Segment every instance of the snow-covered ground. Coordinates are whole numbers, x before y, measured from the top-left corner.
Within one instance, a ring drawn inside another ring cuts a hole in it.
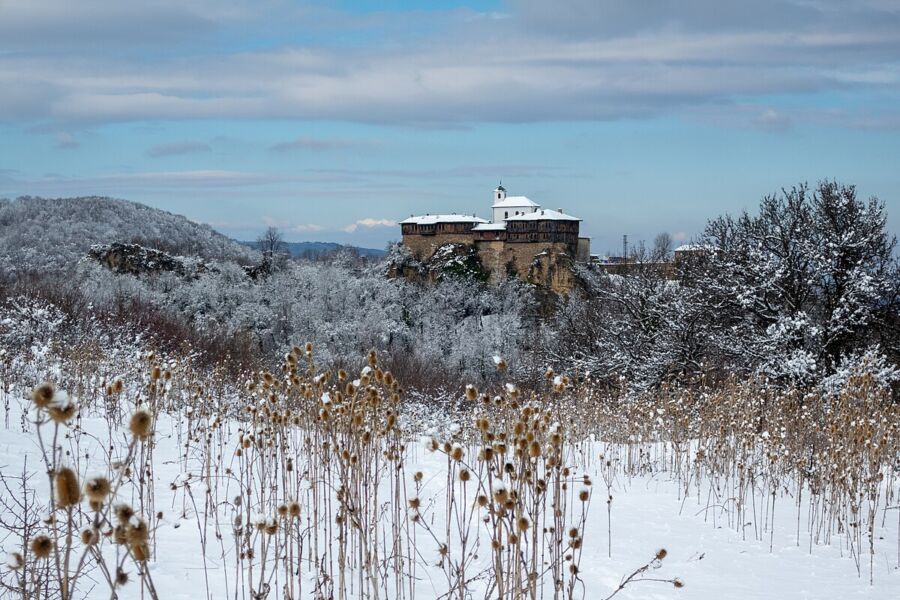
[[[583,584],[576,587],[575,597],[605,598],[614,592],[622,578],[652,559],[660,548],[667,549],[667,557],[643,577],[664,580],[679,578],[685,585],[678,590],[671,582],[637,581],[624,588],[616,597],[636,599],[720,599],[729,598],[840,599],[900,599],[900,580],[897,511],[888,511],[888,519],[875,546],[874,585],[868,584],[868,556],[864,556],[862,577],[836,537],[831,546],[809,546],[809,538],[801,531],[799,548],[794,525],[798,509],[785,499],[770,551],[768,533],[760,541],[753,538],[754,525],[748,525],[747,539],[721,522],[697,497],[680,498],[675,484],[664,474],[615,480],[609,524],[604,498],[606,490],[594,459],[585,469],[594,482],[580,568]],[[157,421],[154,482],[157,510],[163,511],[156,537],[156,560],[150,568],[160,599],[235,598],[234,547],[228,541],[229,512],[222,508],[226,539],[220,543],[208,528],[208,551],[203,559],[199,534],[205,520],[185,499],[184,490],[170,485],[186,481],[185,463],[189,473],[193,464],[180,458],[185,425],[165,416]],[[23,421],[17,415],[26,402],[13,399],[9,426],[0,433],[0,467],[5,475],[17,475],[25,466],[35,474],[30,483],[42,494],[49,488],[38,461],[39,451],[32,431],[23,431]],[[448,458],[411,443],[406,474],[411,477],[416,470],[424,472],[423,518],[440,518],[446,507],[440,505]],[[418,534],[415,597],[433,599],[446,592],[446,578],[435,564],[438,556],[434,541]],[[80,454],[90,456],[83,464],[103,464],[99,447],[108,442],[107,422],[100,417],[83,418]],[[135,582],[121,589],[121,598],[140,597],[140,587]],[[109,598],[109,591],[100,584],[90,598]],[[304,581],[302,597],[310,597],[314,581]],[[2,549],[12,553],[17,550],[7,539]],[[611,525],[611,557],[607,529]],[[599,453],[599,449],[589,447],[588,453]]]

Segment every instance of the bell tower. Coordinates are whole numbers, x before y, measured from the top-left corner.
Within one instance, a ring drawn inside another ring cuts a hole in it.
[[[502,183],[494,190],[494,194],[493,199],[495,204],[502,201],[506,199],[507,194],[504,186],[503,188]]]

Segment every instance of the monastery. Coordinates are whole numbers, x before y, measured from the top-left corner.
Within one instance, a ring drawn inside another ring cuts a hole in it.
[[[403,243],[417,260],[427,263],[441,248],[461,246],[474,249],[491,281],[495,283],[512,276],[562,292],[568,292],[574,284],[570,266],[575,262],[588,262],[590,258],[590,239],[579,235],[581,219],[558,210],[545,209],[525,196],[508,196],[501,184],[493,191],[492,220],[488,221],[473,215],[448,214],[412,216],[400,222]]]

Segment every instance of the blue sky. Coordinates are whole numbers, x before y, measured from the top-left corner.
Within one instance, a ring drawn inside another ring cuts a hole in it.
[[[279,226],[291,240],[327,240],[379,247],[399,235],[395,222],[412,213],[465,212],[487,216],[492,191],[500,178],[509,192],[581,216],[596,253],[619,248],[622,233],[637,241],[667,230],[677,240],[691,239],[711,216],[753,208],[761,196],[786,186],[828,178],[856,184],[861,196],[876,195],[887,203],[890,229],[900,232],[900,1],[760,0],[751,4],[706,0],[623,2],[600,0],[290,2],[283,0],[80,0],[2,0],[0,12],[0,197],[106,195],[131,199],[184,214],[238,238],[253,238],[269,224]]]

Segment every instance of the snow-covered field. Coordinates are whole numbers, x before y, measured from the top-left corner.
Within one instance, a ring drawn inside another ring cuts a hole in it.
[[[688,598],[892,599],[900,597],[898,510],[878,511],[885,521],[875,542],[874,583],[869,585],[868,557],[863,555],[860,575],[842,537],[836,534],[829,545],[810,545],[809,537],[801,527],[798,546],[797,506],[792,499],[781,499],[773,539],[748,517],[744,537],[730,524],[721,508],[710,507],[706,486],[692,487],[692,496],[680,498],[679,487],[666,472],[630,477],[618,473],[611,482],[612,501],[608,517],[603,462],[597,457],[611,448],[596,442],[572,442],[573,473],[590,475],[591,483],[580,564],[580,579],[574,587],[574,598],[605,598],[614,592],[623,578],[650,561],[662,547],[668,553],[618,593],[616,598],[649,599]],[[162,415],[155,423],[152,480],[155,510],[163,514],[155,521],[155,557],[149,568],[159,599],[248,598],[238,579],[232,521],[238,510],[230,499],[238,493],[237,479],[219,472],[218,489],[206,496],[202,480],[204,464],[186,445],[191,445],[190,434],[197,433],[201,442],[206,429],[190,431],[206,421]],[[28,470],[33,475],[29,482],[41,499],[49,496],[49,483],[42,471],[34,426],[22,414],[30,406],[22,390],[9,393],[9,423],[0,436],[0,466],[7,479]],[[421,472],[419,518],[437,531],[445,527],[448,458],[442,451],[430,452],[417,442],[407,446],[403,475],[412,489],[417,472]],[[448,578],[437,564],[440,558],[437,541],[426,534],[420,521],[402,534],[413,542],[413,560],[404,563],[410,574],[402,593],[409,597],[434,599],[448,593]],[[111,434],[106,417],[84,416],[78,423],[79,434],[61,437],[63,448],[79,453],[80,477],[106,471],[108,463],[103,447],[111,444],[121,453],[130,436],[125,428]],[[238,444],[238,427],[223,422],[220,426],[225,465],[237,470],[237,459],[228,457]],[[294,597],[315,597],[316,582],[308,563],[301,561]],[[110,591],[95,569],[78,586],[90,598],[110,598]],[[476,523],[482,546],[469,569],[474,574],[490,567],[489,535]],[[132,582],[119,589],[121,598],[140,598],[141,588],[131,568]],[[383,477],[379,485],[385,513],[391,512],[390,477]],[[467,597],[484,598],[486,576],[472,580]],[[134,486],[123,486],[118,501],[141,503]],[[281,598],[282,579],[273,581],[268,598]],[[325,523],[314,523],[306,513],[302,520],[326,537]],[[2,546],[9,554],[18,550],[14,537],[6,537]],[[299,473],[301,495],[314,486]],[[540,589],[547,598],[555,597],[549,581]],[[388,557],[382,574],[389,579],[392,562]],[[335,544],[333,540],[319,540],[319,549]],[[396,596],[387,585],[383,597]],[[476,522],[485,512],[475,508]],[[402,513],[410,518],[413,513],[403,506]],[[676,587],[671,580],[677,578],[684,587]],[[799,513],[806,519],[805,501]],[[207,504],[203,497],[217,500]]]

